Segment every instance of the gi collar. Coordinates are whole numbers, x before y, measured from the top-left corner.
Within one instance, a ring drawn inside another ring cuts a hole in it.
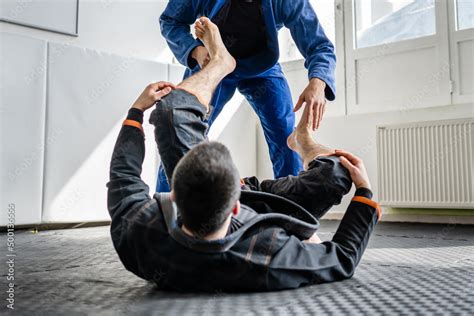
[[[177,242],[183,246],[198,252],[213,253],[218,253],[225,252],[232,248],[241,238],[247,232],[260,227],[277,226],[282,228],[290,234],[302,239],[309,239],[316,231],[319,226],[318,220],[303,208],[297,204],[287,199],[271,194],[261,192],[247,191],[242,191],[241,200],[242,206],[240,212],[249,213],[253,210],[244,203],[250,204],[257,202],[270,203],[271,207],[278,206],[274,213],[260,214],[254,216],[240,228],[223,239],[209,241],[189,236],[178,226],[178,211],[176,205],[171,199],[169,193],[158,193],[153,197],[160,202],[160,206],[167,228],[169,235]]]

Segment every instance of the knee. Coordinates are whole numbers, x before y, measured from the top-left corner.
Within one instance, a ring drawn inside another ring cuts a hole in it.
[[[202,109],[196,107],[192,99],[190,94],[182,90],[174,90],[157,103],[155,108],[150,116],[150,123],[161,128],[177,128],[192,121],[197,117],[201,116],[199,111],[196,111]]]
[[[169,112],[174,110],[187,109],[190,103],[189,98],[189,94],[182,90],[173,90],[159,101],[156,106],[156,110],[163,113],[165,112]]]
[[[172,91],[166,96],[158,102],[156,103],[155,108],[152,112],[150,116],[149,123],[155,126],[163,126],[164,122],[168,118],[170,117],[170,113],[172,112],[173,108],[173,101],[176,97],[176,90]]]

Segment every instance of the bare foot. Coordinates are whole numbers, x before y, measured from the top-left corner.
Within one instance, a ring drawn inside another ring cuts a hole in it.
[[[287,140],[288,147],[299,154],[303,161],[305,171],[308,167],[309,163],[319,155],[323,155],[334,154],[334,150],[328,148],[322,145],[317,143],[313,138],[311,134],[311,130],[304,117],[305,117],[303,113],[303,117],[300,121],[297,127],[290,135]]]
[[[224,44],[219,31],[218,27],[210,20],[206,17],[201,17],[196,23],[195,29],[196,31],[196,36],[202,41],[209,52],[210,58],[210,62],[218,62],[220,66],[225,68],[227,72],[231,73],[235,69],[236,65],[236,61],[230,54]]]
[[[303,161],[305,171],[308,167],[308,165],[317,155],[317,145],[312,138],[310,133],[305,132],[307,131],[302,131],[297,128],[290,135],[287,140],[288,147],[299,154]]]

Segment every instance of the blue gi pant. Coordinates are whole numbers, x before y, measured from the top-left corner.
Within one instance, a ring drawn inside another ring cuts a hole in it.
[[[297,175],[302,169],[302,162],[299,156],[287,147],[287,138],[295,128],[295,115],[293,111],[293,103],[290,90],[286,79],[278,63],[272,68],[258,76],[247,78],[235,78],[231,75],[225,78],[217,88],[211,103],[214,107],[208,122],[210,127],[225,105],[232,97],[237,89],[243,94],[255,111],[259,118],[263,128],[265,137],[268,145],[275,178],[278,178],[290,175]],[[160,165],[157,184],[156,192],[167,192],[170,190],[166,176],[162,165]],[[191,75],[193,72],[188,69],[185,74],[185,78]]]

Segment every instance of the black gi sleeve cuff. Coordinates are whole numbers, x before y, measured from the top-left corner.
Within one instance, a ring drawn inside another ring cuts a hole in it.
[[[140,110],[135,108],[131,108],[128,113],[127,118],[127,120],[133,120],[138,122],[141,124],[143,124],[143,118],[144,114],[143,111]]]
[[[373,195],[372,191],[370,189],[366,188],[358,188],[355,193],[355,196],[360,196],[365,197],[369,199],[372,199]]]

